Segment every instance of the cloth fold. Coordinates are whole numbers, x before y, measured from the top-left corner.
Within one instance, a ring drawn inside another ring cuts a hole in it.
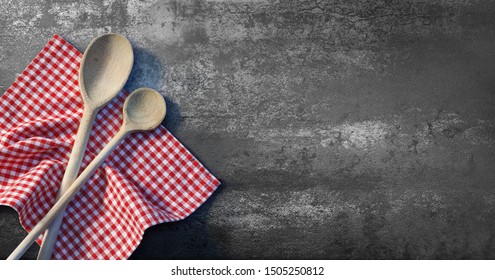
[[[155,224],[180,220],[194,212],[214,191],[220,183],[179,141],[162,126],[151,132],[130,134],[109,157],[68,204],[53,253],[52,259],[127,259],[141,241],[145,229]],[[82,54],[59,35],[55,35],[0,98],[0,204],[10,206],[18,212],[21,224],[27,231],[31,230],[53,205],[67,164],[84,106],[79,92],[78,81],[78,70]],[[80,170],[84,169],[120,128],[122,120],[122,106],[128,93],[123,91],[97,114]],[[41,244],[41,237],[36,241]]]

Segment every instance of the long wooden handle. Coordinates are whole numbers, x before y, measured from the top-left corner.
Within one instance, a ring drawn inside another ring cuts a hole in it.
[[[105,147],[85,169],[60,198],[43,218],[38,223],[17,247],[7,259],[8,260],[16,260],[20,258],[42,232],[49,227],[51,223],[61,211],[63,211],[70,200],[103,162],[118,145],[122,139],[126,136],[128,132],[123,127]]]
[[[63,195],[72,184],[76,180],[84,154],[94,120],[99,110],[94,110],[86,106],[82,116],[70,156],[61,184],[57,197],[57,201]],[[37,259],[40,260],[46,260],[50,259],[52,254],[54,245],[57,239],[58,232],[62,222],[65,210],[65,206],[55,219],[45,233]]]

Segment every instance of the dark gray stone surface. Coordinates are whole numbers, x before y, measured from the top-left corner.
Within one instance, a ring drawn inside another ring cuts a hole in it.
[[[43,2],[1,0],[0,10],[0,91],[4,91],[54,33],[58,33],[82,50],[93,36],[110,31],[125,34],[133,42],[136,52],[136,65],[127,89],[145,86],[156,88],[167,96],[170,110],[165,125],[224,183],[211,199],[195,213],[184,221],[155,226],[147,231],[141,244],[131,258],[136,259],[454,259],[495,259],[495,1],[456,0],[236,1],[47,1]],[[3,207],[0,211],[0,257],[5,258],[25,235],[13,210]],[[25,257],[36,258],[35,247]]]

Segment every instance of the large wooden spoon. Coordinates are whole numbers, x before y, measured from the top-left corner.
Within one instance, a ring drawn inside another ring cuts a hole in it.
[[[124,36],[117,34],[105,34],[92,40],[86,49],[80,65],[79,78],[79,84],[80,90],[84,103],[84,111],[76,136],[68,164],[66,168],[58,194],[57,199],[64,193],[77,177],[86,146],[94,120],[99,110],[112,100],[120,91],[127,80],[132,68],[134,59],[132,47],[128,40]],[[52,254],[53,248],[56,241],[59,229],[63,219],[63,210],[46,232],[38,255],[38,259],[50,259]]]
[[[166,105],[162,96],[154,90],[146,88],[140,88],[131,93],[124,103],[123,114],[123,123],[120,130],[106,146],[101,151],[72,184],[46,215],[31,231],[7,259],[10,260],[19,259],[37,238],[65,208],[70,200],[116,147],[129,133],[140,131],[145,131],[154,129],[161,123],[165,116],[166,112]]]

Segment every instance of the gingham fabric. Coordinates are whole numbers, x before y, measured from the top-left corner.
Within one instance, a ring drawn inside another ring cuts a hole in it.
[[[145,229],[154,224],[184,219],[199,207],[219,185],[219,181],[175,138],[163,126],[151,132],[130,134],[116,149],[70,202],[65,213],[52,258],[57,259],[127,259],[141,241]],[[11,206],[18,212],[21,224],[29,232],[54,204],[83,110],[83,105],[78,86],[78,72],[81,53],[74,47],[56,34],[30,64],[0,98],[0,204]],[[113,101],[99,112],[92,130],[81,168],[80,173],[115,134],[121,126],[123,105],[127,92],[121,92]],[[41,244],[41,237],[36,241]]]

